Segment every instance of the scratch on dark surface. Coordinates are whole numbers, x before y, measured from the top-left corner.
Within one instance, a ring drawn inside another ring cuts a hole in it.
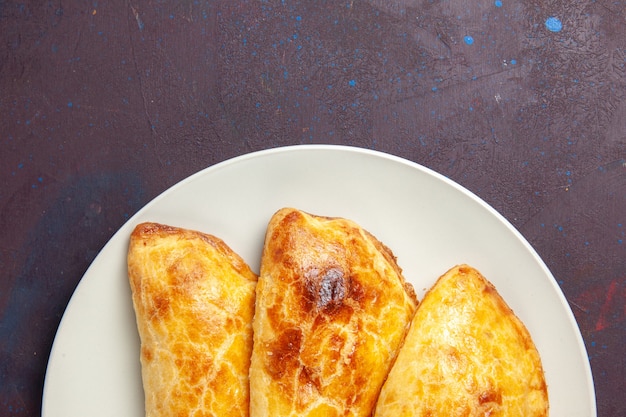
[[[507,67],[495,71],[477,76],[471,81],[476,85],[474,88],[484,91],[494,85],[503,85],[508,82],[516,82],[520,77],[514,76],[523,71],[525,76],[528,70],[521,70],[517,68],[505,68]],[[453,74],[441,79],[440,86],[436,87],[438,91],[444,91],[466,86],[468,81],[457,77]],[[433,92],[430,90],[425,90],[417,94],[403,96],[395,99],[394,103],[401,103],[430,95]],[[492,97],[499,105],[503,99],[501,93],[496,93]]]
[[[582,312],[586,314],[588,314],[590,310],[589,309],[582,306],[576,302],[568,299],[568,301],[572,306],[576,308]]]
[[[138,27],[141,32],[144,28],[144,24],[136,8],[129,2],[129,6],[132,12]]]
[[[82,31],[81,28],[78,28],[78,32],[76,38],[76,40],[73,47],[72,54],[72,62],[75,62],[76,59],[78,54],[78,51],[82,35]]]
[[[133,40],[132,37],[132,33],[129,25],[128,30],[128,40],[130,48],[133,64],[139,83],[140,94],[142,102],[142,106],[144,113],[146,121],[153,135],[156,134],[155,126],[149,113],[147,103],[147,99],[143,82],[143,78],[139,69],[138,61]],[[129,3],[129,7],[132,12],[134,17],[139,20],[138,23],[142,21],[138,18],[138,11]],[[142,30],[143,26],[140,26],[140,30]],[[156,147],[156,141],[155,143],[155,149]]]

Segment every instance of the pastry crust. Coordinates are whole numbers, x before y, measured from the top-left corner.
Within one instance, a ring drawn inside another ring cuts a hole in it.
[[[407,331],[417,303],[413,288],[405,281],[391,251],[370,234],[355,223],[345,219],[314,216],[295,209],[286,208],[278,211],[269,222],[262,257],[254,322],[254,344],[250,373],[251,397],[251,417],[322,416],[370,416],[380,389]]]
[[[381,392],[374,417],[401,417],[442,416],[489,417],[508,416],[542,417],[548,415],[548,403],[547,390],[539,354],[527,330],[490,283],[475,268],[462,264],[445,273],[425,296],[417,310],[404,344]]]
[[[252,343],[252,321],[257,277],[240,257],[221,240],[213,236],[194,231],[153,223],[144,223],[137,226],[131,234],[128,255],[128,270],[141,345],[142,376],[145,395],[146,417],[185,416],[203,417],[214,416],[247,416],[249,412],[249,393],[248,374]]]

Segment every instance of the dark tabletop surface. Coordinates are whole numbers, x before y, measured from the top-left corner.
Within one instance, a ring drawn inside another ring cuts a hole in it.
[[[387,152],[427,166],[468,188],[505,216],[534,247],[555,276],[580,326],[595,379],[598,416],[626,416],[626,235],[626,2],[621,0],[571,1],[536,0],[468,1],[262,1],[148,0],[7,2],[0,4],[0,416],[39,416],[46,364],[57,327],[76,285],[100,249],[125,221],[154,197],[192,173],[237,155],[285,145],[319,143],[352,145]]]

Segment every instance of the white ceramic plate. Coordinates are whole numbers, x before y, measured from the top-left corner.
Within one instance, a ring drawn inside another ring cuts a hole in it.
[[[311,145],[281,148],[244,155],[208,168],[175,185],[143,208],[118,231],[93,262],[75,291],[62,320],[51,353],[45,382],[42,417],[140,417],[144,415],[139,356],[139,342],[126,272],[126,254],[128,237],[135,225],[143,221],[154,221],[203,231],[220,237],[258,271],[265,227],[271,215],[280,207],[291,206],[316,214],[347,217],[358,222],[390,247],[395,253],[408,281],[412,282],[419,296],[442,274],[455,264],[467,263],[476,267],[491,281],[528,328],[543,360],[548,387],[552,417],[596,417],[595,397],[589,363],[579,330],[567,302],[548,269],[524,238],[497,212],[468,191],[442,176],[407,160],[374,151],[340,146]]]

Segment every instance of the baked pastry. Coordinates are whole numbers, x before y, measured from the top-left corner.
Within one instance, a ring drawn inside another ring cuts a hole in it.
[[[183,416],[247,416],[249,412],[249,393],[248,374],[252,343],[252,321],[257,277],[240,257],[221,240],[213,236],[194,231],[152,223],[144,223],[137,226],[131,234],[128,255],[128,270],[141,345],[140,355],[145,401],[146,417]]]
[[[548,401],[546,385],[539,354],[527,330],[490,283],[476,269],[462,264],[445,273],[427,293],[418,308],[402,348],[381,392],[375,411],[374,417],[445,416],[489,417],[508,416],[540,417],[548,415]]]
[[[324,416],[370,416],[380,389],[407,331],[417,303],[413,288],[406,283],[391,251],[372,235],[350,220],[315,216],[289,207],[276,212],[268,224],[261,262],[254,320],[254,343],[250,373],[251,401],[251,417]]]

